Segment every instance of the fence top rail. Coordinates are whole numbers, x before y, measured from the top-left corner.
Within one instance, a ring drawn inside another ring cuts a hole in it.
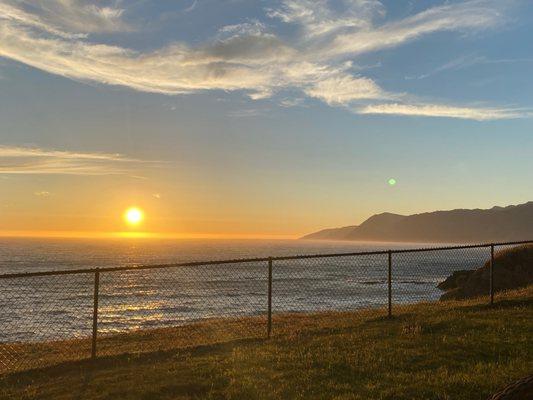
[[[270,257],[232,259],[226,260],[215,260],[166,264],[140,265],[133,265],[112,267],[92,268],[64,270],[54,270],[31,272],[0,274],[0,279],[11,279],[15,278],[60,275],[86,274],[100,272],[128,271],[137,270],[159,269],[215,265],[246,263],[274,261],[284,261],[300,259],[330,258],[337,257],[358,256],[413,253],[480,248],[487,248],[493,246],[519,245],[526,244],[533,244],[533,240],[519,241],[462,245],[452,246],[426,247],[407,249],[397,249],[370,251],[336,253],[314,254]]]

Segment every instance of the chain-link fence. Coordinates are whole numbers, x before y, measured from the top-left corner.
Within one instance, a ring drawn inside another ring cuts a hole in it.
[[[525,257],[519,250],[532,247],[533,241],[507,243],[339,254],[331,254],[162,265],[11,274],[0,275],[0,373],[7,373],[89,358],[126,354],[159,351],[238,340],[265,338],[271,335],[295,334],[295,330],[323,329],[347,325],[366,316],[385,317],[401,313],[415,303],[485,296],[488,303],[494,302],[494,292],[514,287],[520,279],[533,282],[532,250]]]

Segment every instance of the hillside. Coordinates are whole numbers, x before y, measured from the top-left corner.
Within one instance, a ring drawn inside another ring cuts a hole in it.
[[[402,215],[387,213],[378,214],[371,217],[358,226],[328,229],[306,235],[301,239],[338,240],[407,242],[431,242],[454,243],[527,240],[533,237],[533,201],[520,205],[504,207],[494,207],[490,209],[475,209],[471,210],[463,209],[430,212],[406,216]]]
[[[495,255],[495,266],[493,275],[494,279],[494,290],[495,292],[523,287],[533,285],[533,245],[516,246],[499,251]],[[487,261],[483,266],[475,270],[463,270],[454,272],[452,275],[438,285],[440,289],[446,291],[441,297],[441,300],[460,299],[472,298],[486,294],[487,288],[490,284],[490,261]]]

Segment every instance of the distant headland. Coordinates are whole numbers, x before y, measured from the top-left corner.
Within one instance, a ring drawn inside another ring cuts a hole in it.
[[[338,228],[326,229],[306,235],[300,239],[403,242],[427,242],[456,243],[527,240],[533,238],[533,201],[518,205],[513,205],[505,207],[494,207],[490,209],[459,209],[447,211],[437,211],[405,216],[397,214],[385,213],[374,215],[358,226],[349,226]]]

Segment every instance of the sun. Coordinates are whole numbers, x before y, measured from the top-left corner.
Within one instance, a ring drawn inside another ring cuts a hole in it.
[[[143,221],[144,217],[144,213],[140,208],[134,207],[130,207],[125,211],[124,215],[124,219],[128,224],[133,226],[137,225]]]

